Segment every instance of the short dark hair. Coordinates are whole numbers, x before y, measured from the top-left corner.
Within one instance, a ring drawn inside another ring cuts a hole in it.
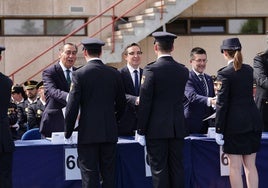
[[[84,47],[84,50],[86,50],[88,54],[89,55],[93,57],[99,57],[102,51],[101,47],[100,49],[85,49]]]
[[[68,45],[76,47],[75,48],[77,52],[78,50],[78,48],[76,44],[68,42],[68,43],[63,44],[59,49],[59,51],[63,51],[64,46]]]
[[[199,47],[196,47],[192,49],[190,53],[190,58],[193,59],[195,54],[206,54],[206,52],[203,48]]]
[[[141,51],[141,48],[139,44],[135,43],[130,43],[132,44],[127,45],[124,50],[123,54],[126,55],[128,54],[128,50],[127,52],[128,48],[135,46],[139,47]]]
[[[166,40],[168,41],[164,41],[158,42],[160,41],[155,41],[155,44],[157,44],[159,48],[160,51],[165,52],[171,52],[173,47],[174,41],[172,41]]]

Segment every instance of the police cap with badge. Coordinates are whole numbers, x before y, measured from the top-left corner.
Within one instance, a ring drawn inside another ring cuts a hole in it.
[[[19,94],[20,93],[24,93],[24,90],[22,86],[17,84],[15,85],[13,85],[11,89],[11,93],[14,94],[15,93]]]
[[[83,49],[90,50],[101,50],[102,46],[106,45],[105,44],[103,41],[97,38],[87,38],[81,41],[81,42],[83,45]]]
[[[38,84],[38,82],[34,80],[28,80],[30,81],[26,81],[24,84],[26,90],[30,90],[35,89],[37,84]]]
[[[175,38],[176,38],[178,37],[174,34],[167,32],[155,32],[151,35],[155,38],[154,44],[155,42],[164,43],[173,43]]]

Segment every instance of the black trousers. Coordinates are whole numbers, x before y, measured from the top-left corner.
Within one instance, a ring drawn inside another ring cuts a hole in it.
[[[149,163],[151,168],[152,175],[152,179],[154,188],[184,188],[184,177],[183,156],[183,152],[182,154],[183,149],[184,139],[178,139],[172,138],[174,139],[146,139],[146,144],[148,156]]]
[[[13,156],[13,152],[7,152],[1,153],[0,151],[0,188],[12,188],[12,166]]]
[[[82,188],[99,188],[101,183],[103,188],[115,188],[116,158],[116,151],[117,143],[94,143],[92,144],[86,144],[78,145],[78,162],[81,173],[82,181]]]

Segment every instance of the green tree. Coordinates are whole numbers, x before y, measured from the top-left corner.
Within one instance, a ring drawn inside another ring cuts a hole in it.
[[[245,34],[255,34],[260,32],[258,32],[259,20],[257,19],[251,19],[247,21],[242,25],[242,26],[240,30],[240,33]]]

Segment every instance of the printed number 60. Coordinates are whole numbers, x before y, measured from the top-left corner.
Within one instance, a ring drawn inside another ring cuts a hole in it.
[[[77,160],[74,155],[71,155],[67,157],[66,161],[66,165],[68,169],[73,169],[76,167],[76,163],[78,168],[79,168],[78,162],[78,158]]]

